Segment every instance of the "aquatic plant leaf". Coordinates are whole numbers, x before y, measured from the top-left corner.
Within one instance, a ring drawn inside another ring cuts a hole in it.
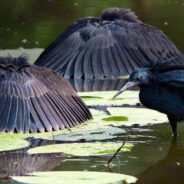
[[[152,124],[168,122],[167,117],[166,115],[157,111],[144,108],[127,108],[123,107],[125,108],[107,108],[108,111],[114,116],[124,116],[128,117],[128,121],[123,122],[124,125],[129,125],[127,126],[134,124],[138,124],[144,126],[142,125]],[[115,122],[112,123],[115,124]]]
[[[124,116],[109,116],[111,117],[102,118],[102,120],[107,121],[128,121],[128,118]]]
[[[31,176],[17,176],[11,177],[15,180],[19,182],[35,184],[52,184],[50,183],[59,184],[95,184],[111,184],[109,183],[118,184],[122,184],[124,180],[127,183],[132,183],[136,182],[137,179],[135,177],[127,175],[121,174],[112,173],[102,172],[98,172],[78,171],[55,171],[53,172],[40,172],[31,174]]]
[[[28,141],[24,140],[25,136],[25,135],[16,134],[0,133],[0,151],[5,151],[18,149],[26,147],[29,145]]]
[[[61,152],[67,155],[74,156],[97,156],[101,155],[114,154],[118,148],[123,144],[121,143],[106,142],[104,143],[98,142],[95,142],[91,143],[81,143],[63,144],[58,144],[43,146],[38,147],[34,148],[28,150],[28,153],[32,154],[43,153],[57,153]],[[130,151],[132,149],[133,145],[129,143],[126,143],[124,147],[122,148],[120,152]]]
[[[112,98],[116,93],[116,91],[102,91],[98,92],[80,92],[78,93],[81,98],[82,96],[82,98],[87,105],[120,105],[124,104],[135,105],[137,103],[139,103],[138,93],[140,92],[136,91],[126,91],[116,99],[117,98],[112,99]]]

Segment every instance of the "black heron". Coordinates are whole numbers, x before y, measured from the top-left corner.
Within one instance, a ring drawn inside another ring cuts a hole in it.
[[[142,104],[148,108],[156,110],[162,113],[166,114],[169,120],[172,130],[174,136],[177,136],[177,122],[184,120],[184,65],[176,65],[169,61],[161,62],[161,61],[156,63],[150,68],[142,68],[138,69],[131,73],[130,77],[129,77],[128,81],[114,97],[114,98],[120,94],[124,91],[134,86],[139,86],[140,90],[139,97]]]
[[[64,78],[60,76],[56,73],[46,68],[33,65],[29,64],[26,57],[22,56],[16,58],[10,57],[0,57],[0,128],[0,132],[8,132],[29,133],[42,132],[56,130],[73,127],[81,123],[86,121],[92,117],[87,107],[77,94],[72,87]]]
[[[88,17],[77,20],[56,38],[41,54],[35,63],[37,66],[44,66],[58,72],[66,78],[85,79],[112,79],[129,74],[135,69],[149,65],[151,61],[158,59],[162,54],[164,52],[168,51],[167,58],[178,56],[178,63],[184,63],[184,57],[172,42],[167,37],[162,31],[150,25],[141,22],[133,12],[127,9],[111,8],[102,11],[101,15],[98,17]]]

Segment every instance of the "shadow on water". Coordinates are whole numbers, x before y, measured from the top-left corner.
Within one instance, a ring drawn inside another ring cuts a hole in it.
[[[20,149],[10,151],[6,151],[0,152],[0,181],[6,181],[10,180],[9,176],[21,176],[27,174],[25,173],[30,173],[38,171],[49,171],[53,169],[55,167],[59,165],[64,158],[60,153],[48,154],[50,153],[44,154],[28,154],[27,151],[28,149],[33,148],[40,146],[52,144],[57,142],[41,139],[28,138],[27,140],[28,140],[30,144],[28,147]]]
[[[133,165],[128,172],[129,174],[132,173],[134,167],[135,174],[138,179],[137,184],[169,184],[173,183],[178,184],[183,184],[184,178],[184,136],[181,134],[184,130],[183,123],[180,124],[179,127],[180,136],[176,139],[172,139],[170,128],[168,123],[166,124],[154,125],[151,129],[155,131],[149,133],[150,136],[155,136],[155,139],[153,141],[149,141],[149,140],[142,144],[135,146],[134,150],[129,154],[129,158],[133,157],[133,156],[137,157],[137,162],[136,160],[133,162],[129,160],[129,164],[126,165]],[[140,168],[136,170],[136,164],[138,164]]]
[[[138,175],[139,180],[138,180],[137,184],[148,184],[146,183],[153,184],[166,184],[164,183],[171,184],[175,183],[178,184],[183,184],[184,178],[184,174],[183,176],[184,170],[184,144],[182,143],[178,143],[177,141],[173,141],[171,144],[170,148],[166,157],[165,158]]]

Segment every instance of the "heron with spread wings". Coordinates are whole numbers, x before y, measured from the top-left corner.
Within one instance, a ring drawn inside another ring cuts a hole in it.
[[[90,119],[91,115],[87,107],[77,94],[72,87],[64,78],[60,76],[56,73],[46,68],[33,65],[29,64],[24,56],[21,56],[17,58],[9,57],[0,57],[0,128],[0,132],[11,132],[26,133],[30,132],[32,133],[39,132],[50,131],[73,127]]]
[[[112,79],[129,74],[134,70],[140,67],[145,67],[150,65],[151,61],[157,60],[163,53],[167,52],[167,58],[171,58],[175,56],[178,58],[177,63],[184,63],[184,57],[172,42],[167,37],[163,32],[156,28],[140,21],[134,13],[126,9],[111,8],[103,10],[100,17],[89,17],[80,19],[76,21],[60,34],[58,38],[43,51],[35,63],[37,65],[47,67],[59,73],[66,78],[85,79]]]

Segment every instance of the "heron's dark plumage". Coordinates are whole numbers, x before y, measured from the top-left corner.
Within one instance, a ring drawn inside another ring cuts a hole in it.
[[[177,129],[176,131],[178,121],[184,120],[184,65],[173,65],[171,61],[167,62],[159,63],[158,65],[151,68],[144,68],[138,69],[131,74],[129,80],[129,84],[135,84],[140,86],[140,91],[139,98],[143,105],[149,108],[154,109],[167,115],[173,131],[173,135],[177,135]],[[127,89],[125,86],[121,91]],[[176,57],[175,61],[178,59]]]
[[[58,72],[66,78],[79,78],[93,79],[114,78],[131,73],[135,69],[139,67],[144,67],[150,65],[150,62],[159,58],[163,52],[167,52],[167,58],[170,58],[174,56],[178,57],[177,63],[184,63],[183,56],[173,43],[171,42],[163,32],[152,26],[141,22],[134,13],[129,10],[116,8],[111,8],[103,11],[99,18],[89,17],[77,20],[70,26],[50,45],[46,48],[37,60],[35,64],[41,66],[45,66]]]
[[[80,98],[69,83],[63,78],[54,72],[46,68],[33,65],[29,64],[26,58],[22,56],[17,58],[7,57],[0,57],[0,104],[1,102],[0,111],[0,132],[16,132],[20,133],[35,132],[40,132],[56,130],[73,127],[91,118],[91,115],[87,107]]]

